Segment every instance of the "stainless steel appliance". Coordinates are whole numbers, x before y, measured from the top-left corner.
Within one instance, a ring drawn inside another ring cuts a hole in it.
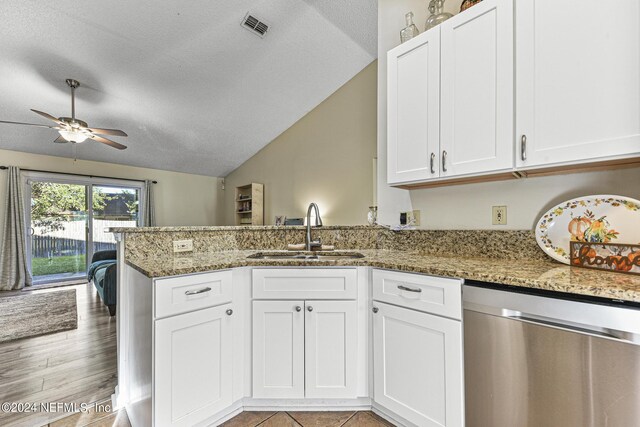
[[[463,286],[464,315],[464,327],[466,427],[640,427],[640,309],[518,293],[469,285]]]

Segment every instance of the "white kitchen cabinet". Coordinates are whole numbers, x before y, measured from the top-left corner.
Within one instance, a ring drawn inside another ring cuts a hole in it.
[[[514,100],[513,35],[513,0],[485,0],[473,7],[441,24],[441,97],[440,116],[441,124],[440,147],[440,177],[446,177],[478,174],[513,169]],[[426,98],[423,103],[431,102]]]
[[[516,7],[516,99],[517,166],[524,169],[640,156],[640,2],[636,0],[621,0],[611,4],[593,0],[518,0]]]
[[[373,357],[374,361],[374,399],[377,404],[418,426],[427,427],[459,427],[463,425],[463,371],[461,322],[379,302],[374,303],[373,325],[374,329]]]
[[[439,176],[440,103],[440,28],[434,28],[403,44],[388,52],[388,128],[387,141],[388,153],[387,168],[388,184],[425,180]]]
[[[253,301],[253,398],[355,398],[357,383],[357,301],[297,301]]]
[[[153,406],[154,426],[191,426],[206,419],[232,404],[232,332],[233,310],[231,304],[196,311],[155,321],[154,341],[155,345],[154,382],[154,401]]]
[[[304,398],[304,301],[253,301],[253,397],[262,398]]]
[[[305,398],[352,398],[356,396],[357,376],[357,301],[306,301],[305,318]]]

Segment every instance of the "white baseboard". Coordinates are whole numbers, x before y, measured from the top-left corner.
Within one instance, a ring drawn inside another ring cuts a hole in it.
[[[259,410],[264,411],[320,411],[371,410],[371,398],[343,399],[266,399],[244,398],[243,403],[244,411],[255,411]]]

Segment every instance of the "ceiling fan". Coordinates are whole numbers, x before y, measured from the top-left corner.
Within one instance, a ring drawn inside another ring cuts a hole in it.
[[[57,118],[47,113],[33,109],[32,111],[56,123],[56,126],[50,126],[37,124],[7,121],[0,120],[0,123],[4,123],[33,126],[50,128],[58,131],[60,136],[52,142],[59,143],[64,143],[68,142],[77,143],[82,143],[87,139],[91,139],[121,150],[126,149],[126,146],[106,138],[100,135],[121,136],[126,137],[128,136],[123,130],[88,127],[87,123],[75,117],[75,89],[79,87],[80,83],[73,79],[66,79],[66,83],[71,89],[71,117],[61,117]]]

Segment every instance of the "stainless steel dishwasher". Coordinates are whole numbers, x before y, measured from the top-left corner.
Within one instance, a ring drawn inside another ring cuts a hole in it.
[[[640,427],[640,309],[519,293],[465,284],[463,288],[464,315],[465,390],[466,427]]]

